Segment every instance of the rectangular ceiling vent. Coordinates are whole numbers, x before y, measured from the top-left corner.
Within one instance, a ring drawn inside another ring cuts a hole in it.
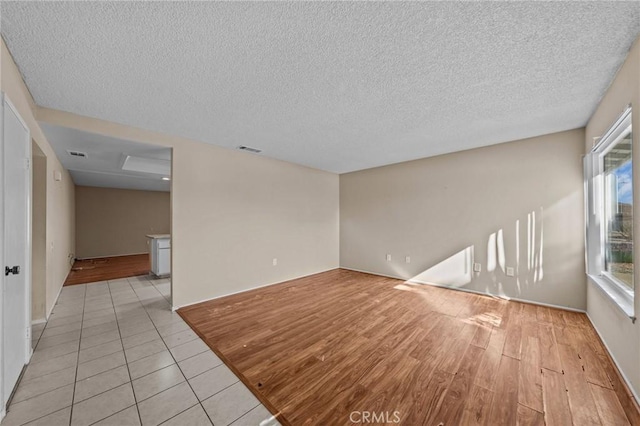
[[[261,153],[262,151],[262,150],[246,146],[238,146],[237,149],[246,151],[254,153]]]
[[[67,151],[70,156],[78,158],[88,158],[88,157],[87,153],[82,152],[78,151],[69,150]]]
[[[172,161],[154,158],[140,157],[127,155],[122,166],[122,170],[142,173],[155,174],[165,176],[169,176],[171,173],[171,162]]]

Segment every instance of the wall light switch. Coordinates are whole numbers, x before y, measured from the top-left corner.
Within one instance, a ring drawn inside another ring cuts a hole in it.
[[[405,258],[405,262],[408,264],[411,263],[411,259],[410,256],[406,256]]]
[[[272,266],[277,266],[278,262],[278,259],[277,258],[273,258],[272,264],[274,265]]]
[[[386,261],[391,261],[391,256],[392,255],[388,254],[386,256]]]
[[[513,267],[506,267],[506,275],[512,277],[515,275]]]
[[[479,263],[474,263],[473,268],[474,272],[481,272],[481,264]]]

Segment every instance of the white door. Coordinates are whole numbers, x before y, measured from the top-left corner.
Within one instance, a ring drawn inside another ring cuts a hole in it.
[[[4,203],[4,262],[1,266],[3,282],[2,295],[2,393],[4,407],[31,353],[30,342],[30,213],[31,172],[29,167],[31,146],[29,131],[6,98],[2,97],[2,136],[4,191],[3,195]]]

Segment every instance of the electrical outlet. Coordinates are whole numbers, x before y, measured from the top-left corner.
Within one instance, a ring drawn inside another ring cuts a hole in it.
[[[512,277],[515,275],[513,267],[506,267],[506,275]]]
[[[481,264],[479,263],[474,263],[473,268],[474,272],[481,272]]]
[[[386,254],[386,261],[391,261],[392,259],[390,254]]]
[[[278,259],[277,258],[273,258],[272,264],[274,265],[272,266],[277,266],[278,262]]]
[[[405,258],[405,262],[408,264],[411,263],[411,259],[410,256],[406,256]]]

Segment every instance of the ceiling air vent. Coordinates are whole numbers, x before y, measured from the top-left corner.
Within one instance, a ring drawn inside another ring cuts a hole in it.
[[[246,146],[238,146],[237,149],[246,151],[254,153],[258,153],[263,152],[259,149],[258,149]]]
[[[67,151],[70,156],[80,158],[88,158],[88,157],[87,153],[76,151],[69,150]]]
[[[171,174],[171,161],[162,159],[154,158],[140,157],[127,155],[122,166],[122,170],[161,175],[168,176]]]

